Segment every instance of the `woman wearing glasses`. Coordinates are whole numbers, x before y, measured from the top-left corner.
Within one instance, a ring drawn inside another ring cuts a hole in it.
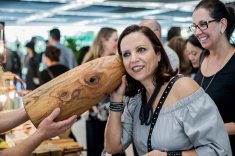
[[[235,27],[235,19],[234,10],[231,8],[227,8],[221,1],[217,0],[202,0],[196,7],[193,13],[193,25],[189,27],[191,30],[198,39],[203,47],[207,50],[205,57],[202,63],[199,71],[195,77],[195,79],[200,86],[209,94],[214,101],[218,108],[225,123],[225,126],[229,135],[230,139],[231,146],[234,154],[235,154],[235,112],[234,114],[235,106],[234,98],[235,94],[235,54],[234,56],[235,49],[234,45],[230,44],[231,37]]]

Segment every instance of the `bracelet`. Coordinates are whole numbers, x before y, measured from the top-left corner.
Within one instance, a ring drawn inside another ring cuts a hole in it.
[[[110,107],[109,105],[110,111],[118,112],[122,112],[124,108],[124,106],[123,102],[110,102]]]
[[[182,151],[173,151],[171,152],[167,152],[167,156],[182,156]]]

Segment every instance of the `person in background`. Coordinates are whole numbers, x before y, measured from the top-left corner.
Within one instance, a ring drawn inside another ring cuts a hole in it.
[[[66,47],[60,43],[61,33],[60,35],[60,30],[56,28],[55,28],[51,30],[50,29],[49,36],[49,44],[56,47],[60,49],[61,53],[60,58],[60,63],[66,66],[70,69],[71,69],[77,66],[77,62],[74,54],[70,48]]]
[[[39,76],[38,78],[39,70],[39,66],[40,62],[39,61],[39,56],[35,51],[34,46],[35,44],[31,42],[28,42],[26,45],[27,50],[26,63],[25,62],[27,69],[26,80],[26,89],[28,90],[32,90],[36,89],[39,85]]]
[[[43,141],[56,136],[64,132],[69,128],[73,125],[72,124],[76,121],[77,116],[75,115],[65,120],[56,122],[54,120],[60,113],[60,109],[56,108],[53,112],[40,123],[36,131],[36,132],[20,143],[13,147],[0,151],[0,155],[3,156],[29,156],[40,144]],[[23,108],[19,109],[8,112],[0,112],[0,133],[6,132],[7,131],[25,122],[29,119],[27,114]]]
[[[102,151],[104,148],[104,131],[108,116],[108,108],[110,100],[109,96],[108,96],[103,99],[95,106],[83,115],[86,119],[86,124],[87,146],[87,156],[100,156]],[[99,58],[104,56],[115,55],[117,51],[117,43],[118,37],[117,30],[112,28],[106,27],[100,29],[90,49],[84,58],[83,63],[85,63],[94,59]]]
[[[178,37],[182,37],[181,34],[181,28],[179,27],[172,27],[168,30],[167,37],[167,42],[169,42],[172,38],[176,37],[180,36]]]
[[[176,53],[176,52],[173,51],[167,44],[163,44],[163,42],[161,34],[161,27],[159,23],[155,20],[151,19],[147,19],[143,20],[139,25],[142,26],[146,26],[150,28],[155,34],[159,39],[160,41],[163,45],[169,59],[172,67],[174,71],[179,69],[180,61],[179,63],[179,58]]]
[[[89,50],[85,56],[82,62],[84,63],[100,57],[105,56],[114,55],[116,54],[117,46],[117,38],[118,40],[117,30],[112,28],[106,27],[102,28],[101,28],[97,35],[97,36],[92,45],[89,49]]]
[[[184,39],[180,36],[175,36],[177,37],[173,37],[168,43],[168,46],[174,50],[177,54],[179,58],[180,62],[180,64],[179,73],[184,75],[186,76],[190,76],[190,68],[191,70],[189,60],[185,53],[186,43],[185,39]]]
[[[34,46],[37,44],[37,40],[38,41],[36,36],[33,36],[30,41]]]
[[[44,40],[45,50],[41,53],[40,54],[40,63],[41,61],[40,66],[40,70],[43,70],[47,68],[47,66],[45,62],[45,52],[47,47],[50,46],[49,41],[50,40]]]
[[[217,0],[203,0],[198,3],[195,8],[192,15],[193,23],[190,28],[201,44],[203,48],[207,49],[205,56],[203,60],[200,68],[198,72],[195,77],[195,79],[197,82],[210,96],[214,101],[217,106],[225,124],[225,126],[229,135],[231,146],[233,151],[233,155],[235,155],[235,113],[234,115],[235,105],[234,99],[235,93],[235,53],[235,45],[230,43],[230,39],[234,30],[235,26],[235,15],[233,7],[226,7],[221,1]]]
[[[16,74],[20,77],[22,76],[22,71],[21,73],[22,67],[21,60],[17,52],[18,51],[13,51],[9,49],[7,49],[6,60],[7,58],[6,64],[3,64],[4,69],[6,70],[4,71],[9,71]]]
[[[187,56],[190,62],[192,67],[191,70],[191,77],[194,78],[194,77],[197,72],[199,68],[201,63],[201,59],[203,58],[203,53],[204,49],[198,40],[194,35],[191,35],[186,41],[186,48],[185,53]]]
[[[165,51],[160,41],[153,32],[148,27],[133,25],[126,28],[119,37],[118,44],[118,52],[122,58],[124,67],[126,71],[126,76],[123,76],[121,85],[111,94],[110,111],[105,132],[105,148],[107,152],[111,154],[120,152],[125,150],[133,140],[139,156],[140,155],[149,156],[215,156],[227,156],[232,156],[228,136],[221,117],[213,101],[195,81],[188,77],[184,77],[177,75],[177,71],[173,71]],[[128,97],[124,104],[123,100],[125,95]]]
[[[49,81],[65,72],[69,70],[69,68],[64,65],[60,64],[59,60],[61,52],[59,51],[61,50],[53,46],[47,46],[46,49],[44,59],[45,64],[46,62],[47,68],[40,72],[39,75],[39,79],[40,85],[41,85]]]
[[[79,49],[79,56],[77,60],[78,65],[82,64],[82,62],[85,56],[89,50],[90,48],[90,46],[85,46]]]

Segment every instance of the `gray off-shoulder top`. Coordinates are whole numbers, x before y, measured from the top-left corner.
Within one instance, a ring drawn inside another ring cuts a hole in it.
[[[166,108],[162,108],[155,126],[153,132],[151,139],[152,148],[153,150],[170,151],[186,150],[195,149],[199,156],[232,156],[228,135],[221,117],[218,111],[216,106],[210,97],[206,94],[202,88],[200,88],[193,94],[180,100],[174,104]],[[141,106],[141,95],[140,93],[126,102],[125,108],[121,118],[122,124],[122,135],[121,142],[124,151],[128,146],[133,141],[139,155],[143,155],[147,153],[147,139],[150,125],[148,126],[140,124],[139,114]]]

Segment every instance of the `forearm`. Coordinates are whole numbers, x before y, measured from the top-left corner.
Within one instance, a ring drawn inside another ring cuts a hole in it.
[[[7,131],[27,121],[28,119],[28,117],[24,109],[24,108],[16,110],[7,112],[1,112],[0,115],[0,133],[6,132]]]
[[[179,156],[180,154],[181,153],[176,152],[163,152],[158,150],[154,150],[150,152],[145,154],[144,156]],[[183,151],[181,154],[183,154],[180,156],[198,156],[195,150],[190,150],[188,151]]]
[[[107,123],[105,131],[105,148],[108,153],[113,154],[111,153],[116,153],[122,151],[121,140],[121,131],[122,133],[121,124],[121,112],[114,112],[110,111],[109,117]]]
[[[235,135],[235,123],[233,122],[228,122],[230,123],[225,123],[225,127],[229,135]]]
[[[198,156],[198,155],[195,150],[182,151],[182,156]],[[162,153],[163,155],[168,156],[168,152],[164,152],[164,153]],[[171,156],[172,155],[172,156],[175,155],[176,155],[170,152],[169,152]],[[177,154],[176,154],[177,155]]]
[[[2,151],[1,156],[11,156],[15,155],[22,156],[29,156],[34,150],[35,149],[38,147],[43,140],[43,138],[40,133],[36,132],[34,134],[25,140],[13,147]]]
[[[190,150],[188,151],[184,151],[182,152],[182,156],[198,156],[197,152],[194,150]]]

